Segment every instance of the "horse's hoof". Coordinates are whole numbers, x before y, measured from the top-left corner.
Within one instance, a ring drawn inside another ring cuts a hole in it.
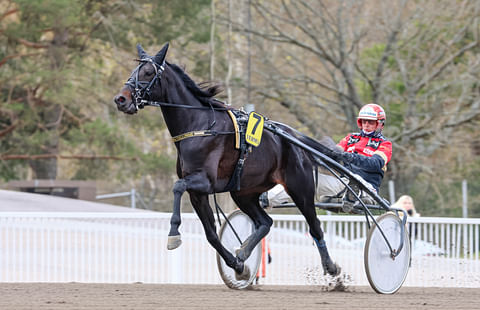
[[[236,272],[235,273],[235,277],[237,281],[242,281],[240,280],[248,281],[250,278],[250,270],[248,266],[246,265],[244,265],[244,268],[242,273],[240,274]]]
[[[168,240],[167,247],[168,250],[173,250],[177,248],[181,245],[182,241],[181,239],[181,235],[175,235],[173,236],[168,236]]]
[[[342,268],[341,267],[334,263],[330,264],[327,264],[329,265],[325,267],[327,268],[323,268],[325,274],[327,274],[327,273],[333,277],[335,277],[339,275],[342,270]]]

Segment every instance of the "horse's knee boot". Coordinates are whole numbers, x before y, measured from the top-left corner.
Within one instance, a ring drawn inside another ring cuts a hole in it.
[[[174,194],[179,194],[181,195],[186,191],[187,187],[187,183],[185,179],[180,179],[176,181],[174,185],[173,190],[172,190]]]
[[[173,189],[174,196],[173,211],[170,221],[170,231],[168,235],[168,239],[167,248],[168,250],[172,250],[177,248],[182,244],[180,232],[179,233],[178,229],[181,223],[180,209],[181,205],[181,197],[187,188],[187,183],[184,179],[180,179],[175,182]]]

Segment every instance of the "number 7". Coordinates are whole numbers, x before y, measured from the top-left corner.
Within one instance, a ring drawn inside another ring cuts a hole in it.
[[[262,117],[256,114],[251,115],[257,120],[252,130],[252,135],[254,135],[258,126],[258,125],[260,122],[262,118],[260,118]]]

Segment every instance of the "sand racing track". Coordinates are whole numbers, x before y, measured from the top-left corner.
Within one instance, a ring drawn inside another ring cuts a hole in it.
[[[2,283],[0,287],[2,298],[0,298],[0,309],[210,309],[240,309],[244,310],[257,309],[401,309],[477,309],[480,302],[480,295],[477,289],[441,288],[419,288],[405,287],[393,295],[378,295],[370,287],[351,287],[342,292],[330,291],[320,286],[258,286],[254,289],[246,290],[231,290],[222,285],[173,285],[135,284],[91,284],[69,283],[46,284],[32,283]]]

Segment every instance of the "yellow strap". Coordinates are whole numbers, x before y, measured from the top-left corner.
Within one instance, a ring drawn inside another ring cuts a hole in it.
[[[214,134],[210,131],[192,131],[183,134],[172,137],[173,142],[177,142],[187,138],[198,136],[210,136]]]
[[[235,116],[231,110],[227,110],[227,112],[229,115],[231,117],[235,132],[235,148],[238,149],[240,148],[240,134],[238,125],[237,120]]]
[[[187,138],[199,136],[210,136],[215,134],[211,131],[193,131],[172,137],[172,140],[174,143],[182,140]],[[235,148],[238,149],[240,148],[240,134],[239,129],[235,115],[229,110],[227,110],[227,112],[231,118],[235,131]]]

